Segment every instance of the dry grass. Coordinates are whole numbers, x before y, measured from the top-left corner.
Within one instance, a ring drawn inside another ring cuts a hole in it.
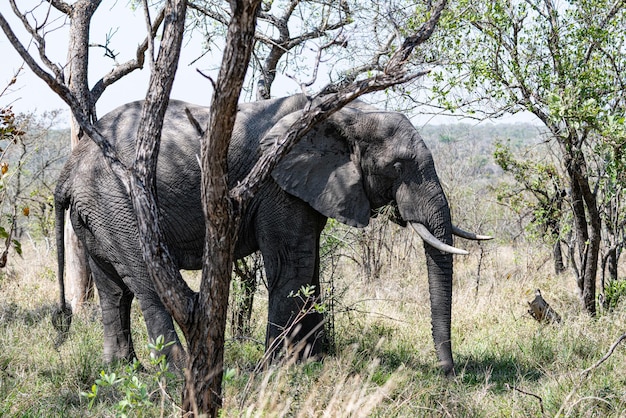
[[[335,341],[338,353],[320,362],[286,365],[256,374],[252,373],[262,354],[265,303],[260,296],[255,308],[253,340],[227,342],[226,365],[234,371],[225,384],[224,416],[276,417],[289,416],[303,417],[508,416],[626,416],[626,343],[620,344],[610,358],[584,376],[581,372],[597,363],[617,338],[625,332],[626,308],[623,303],[616,311],[592,319],[581,312],[572,276],[554,277],[548,251],[535,245],[512,247],[489,243],[472,249],[472,256],[456,258],[453,316],[453,338],[457,376],[447,380],[438,372],[431,340],[427,282],[419,244],[415,256],[389,258],[377,282],[368,282],[354,263],[346,262],[335,275],[335,287],[342,296],[336,307]],[[120,373],[123,367],[106,366],[101,363],[102,339],[98,308],[94,305],[74,319],[68,340],[55,348],[56,335],[50,324],[50,310],[57,298],[54,256],[28,246],[24,260],[14,257],[7,271],[0,273],[0,416],[116,416],[115,406],[121,395],[105,391],[90,411],[80,392],[89,390],[102,370]],[[153,406],[132,412],[130,416],[178,416],[180,382],[173,381],[162,405],[158,387],[151,387],[150,372],[139,375],[153,391]],[[564,319],[561,325],[539,325],[525,311],[536,287]],[[147,364],[145,327],[138,311],[134,311],[136,343],[142,363]]]

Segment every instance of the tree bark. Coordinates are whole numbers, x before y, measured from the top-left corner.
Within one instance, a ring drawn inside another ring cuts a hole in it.
[[[81,0],[74,3],[69,10],[70,23],[68,49],[68,63],[65,74],[65,82],[69,90],[75,97],[84,115],[88,117],[91,122],[95,123],[95,112],[88,84],[89,42],[89,32],[91,19],[102,0]],[[85,249],[76,236],[70,222],[66,222],[65,243],[65,251],[67,263],[66,270],[66,295],[74,312],[80,309],[85,302],[93,297],[93,283]],[[82,136],[80,128],[73,114],[70,122],[71,132],[71,150],[77,145]]]
[[[559,238],[557,238],[554,244],[553,249],[554,266],[555,274],[559,275],[565,272],[565,267],[563,259],[562,249],[561,246],[561,242]]]
[[[596,283],[601,236],[601,223],[600,216],[596,203],[596,198],[588,182],[586,163],[581,153],[571,146],[572,140],[567,138],[564,148],[565,163],[568,174],[572,182],[571,195],[576,233],[576,239],[580,264],[579,273],[577,282],[583,307],[590,315],[595,316],[596,312]]]
[[[606,257],[606,269],[608,273],[608,282],[614,281],[618,279],[618,261],[619,259],[617,249],[616,247],[612,247],[609,251]]]
[[[183,409],[189,411],[194,410],[216,417],[222,404],[221,390],[223,371],[224,337],[227,319],[227,310],[234,249],[240,217],[242,201],[231,199],[227,179],[227,155],[236,115],[239,97],[252,52],[258,11],[262,0],[231,0],[231,14],[222,61],[212,100],[209,125],[201,142],[202,185],[201,190],[206,223],[203,272],[196,311],[200,313],[197,325],[191,331],[194,342],[190,342],[190,354],[187,377],[193,379],[193,385],[186,385],[183,394]]]

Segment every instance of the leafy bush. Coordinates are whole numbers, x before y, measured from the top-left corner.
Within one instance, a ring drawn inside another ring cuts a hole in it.
[[[6,213],[11,213],[5,217],[0,218],[0,239],[5,240],[4,249],[0,257],[0,269],[6,265],[9,249],[13,246],[17,253],[21,255],[21,244],[14,236],[17,214],[17,205],[7,192],[9,182],[13,176],[14,170],[10,169],[11,165],[7,160],[8,153],[7,152],[12,146],[16,145],[26,133],[18,128],[15,115],[10,107],[5,108],[0,108],[0,207],[7,205],[11,208]],[[23,214],[27,213],[26,207]]]
[[[626,279],[620,279],[618,280],[613,280],[609,281],[604,290],[604,296],[603,305],[605,309],[609,311],[613,311],[617,307],[620,302],[626,300]]]
[[[81,392],[81,396],[87,398],[89,410],[93,408],[96,400],[108,397],[116,399],[115,409],[120,416],[126,416],[130,413],[141,415],[148,407],[154,406],[153,399],[159,394],[162,401],[170,396],[167,393],[167,382],[174,379],[175,375],[170,370],[164,354],[157,354],[173,342],[165,344],[163,336],[159,336],[154,344],[148,344],[148,348],[152,351],[150,357],[150,364],[155,370],[147,374],[141,374],[142,364],[137,360],[125,367],[123,373],[119,375],[114,372],[106,373],[103,369],[100,373],[100,378],[96,380],[89,392]],[[147,382],[143,380],[144,378],[149,380]]]

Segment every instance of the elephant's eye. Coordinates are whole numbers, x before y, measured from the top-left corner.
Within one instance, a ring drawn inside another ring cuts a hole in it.
[[[401,162],[395,162],[393,165],[393,166],[395,170],[398,174],[401,174],[403,169],[403,166]]]

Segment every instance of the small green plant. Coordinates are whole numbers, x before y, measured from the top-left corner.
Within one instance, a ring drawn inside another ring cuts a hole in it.
[[[300,299],[306,306],[305,311],[314,311],[322,314],[327,311],[327,305],[319,300],[320,298],[315,296],[315,285],[306,285],[301,287],[295,294],[292,290],[288,296],[288,297]],[[306,305],[308,301],[311,305]]]
[[[610,312],[616,308],[620,302],[626,300],[626,279],[620,279],[616,280],[611,280],[607,285],[604,290],[604,296],[603,305],[606,310]]]
[[[141,373],[142,367],[141,363],[135,359],[133,363],[125,366],[123,371],[119,376],[116,372],[106,373],[104,370],[100,371],[100,378],[96,380],[89,392],[81,392],[81,396],[88,400],[88,409],[92,409],[97,399],[101,398],[100,394],[104,392],[113,394],[115,398],[120,400],[114,405],[118,416],[125,417],[131,412],[138,413],[153,405],[154,394],[160,392],[162,397],[166,396],[167,382],[175,377],[173,373],[169,371],[169,367],[165,355],[159,353],[165,348],[173,344],[173,342],[164,343],[164,336],[159,336],[155,342],[147,345],[151,351],[150,358],[150,365],[157,370],[149,374]],[[153,391],[149,389],[153,387],[157,387]],[[142,378],[148,379],[147,383]]]

